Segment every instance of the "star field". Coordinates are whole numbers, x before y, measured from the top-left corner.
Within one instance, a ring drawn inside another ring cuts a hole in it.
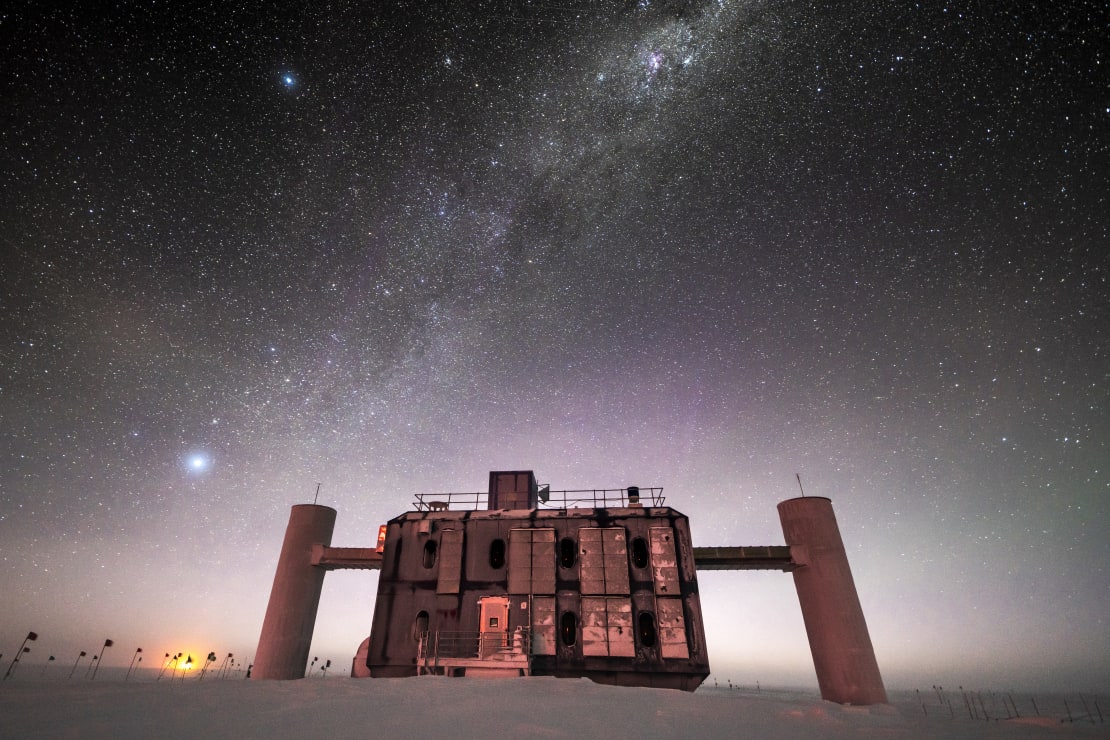
[[[45,650],[81,650],[106,636],[152,649],[253,653],[290,504],[318,500],[339,510],[335,545],[364,546],[420,492],[485,489],[488,470],[530,468],[556,489],[664,485],[668,503],[691,517],[695,545],[780,544],[775,503],[798,493],[794,475],[835,504],[880,664],[888,682],[1110,685],[1110,427],[1108,415],[1110,78],[1104,46],[1110,16],[1099,2],[1068,2],[1046,9],[848,3],[821,10],[802,3],[642,1],[576,5],[504,2],[367,9],[344,1],[303,8],[125,5],[106,11],[22,9],[0,15],[6,69],[0,91],[0,594],[0,653],[35,628]],[[713,672],[741,680],[813,681],[793,585],[781,574],[705,573],[701,579]],[[313,650],[344,665],[369,630],[375,575],[329,573]]]

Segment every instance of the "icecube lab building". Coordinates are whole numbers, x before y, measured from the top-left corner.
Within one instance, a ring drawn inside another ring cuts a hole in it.
[[[488,493],[419,495],[412,510],[389,521],[374,548],[331,548],[336,510],[318,505],[294,505],[281,551],[252,674],[254,679],[288,679],[304,677],[324,573],[341,567],[381,570],[371,631],[353,660],[352,677],[421,675],[478,676],[545,675],[588,678],[601,683],[695,690],[710,672],[696,571],[774,569],[793,573],[823,699],[852,704],[886,703],[887,698],[829,498],[798,497],[778,504],[786,546],[694,548],[687,517],[664,504],[661,488],[559,491],[539,486],[532,471],[493,471]]]

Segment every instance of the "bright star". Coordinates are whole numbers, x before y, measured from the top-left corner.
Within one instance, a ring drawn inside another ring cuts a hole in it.
[[[203,453],[196,453],[189,456],[186,461],[186,467],[191,472],[198,473],[203,472],[210,468],[212,463],[211,459]]]

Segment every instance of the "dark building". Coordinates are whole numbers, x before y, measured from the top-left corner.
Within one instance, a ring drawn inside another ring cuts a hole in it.
[[[399,515],[387,524],[377,599],[366,662],[370,676],[409,676],[425,673],[452,675],[547,675],[588,678],[603,683],[694,690],[710,673],[689,526],[686,516],[666,506],[655,506],[655,491],[645,491],[645,502],[639,501],[639,490],[560,492],[543,503],[532,471],[491,472],[487,510],[459,509],[451,494],[438,501],[418,500],[418,510]]]
[[[695,690],[709,672],[696,570],[779,570],[793,574],[822,697],[839,703],[874,704],[888,701],[830,499],[801,496],[777,505],[787,545],[693,548],[687,517],[665,505],[660,489],[621,489],[554,492],[538,485],[532,471],[491,472],[488,493],[417,495],[415,508],[381,527],[376,548],[330,546],[337,511],[326,506],[303,504],[292,507],[259,640],[252,676],[256,681],[304,677],[324,575],[334,569],[378,569],[381,573],[371,632],[352,662],[352,677],[547,675],[590,678],[601,683]]]

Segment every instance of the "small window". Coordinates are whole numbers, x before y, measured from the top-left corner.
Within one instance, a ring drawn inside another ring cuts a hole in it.
[[[638,622],[638,633],[641,646],[649,648],[654,647],[657,639],[654,618],[650,612],[643,612],[639,615]]]
[[[430,569],[434,566],[436,559],[437,546],[435,541],[430,539],[424,544],[422,564],[425,569]]]
[[[565,612],[562,616],[560,622],[560,630],[561,640],[564,645],[569,646],[575,645],[577,637],[577,616],[572,612]]]
[[[574,540],[568,537],[560,540],[559,547],[559,563],[561,568],[568,569],[574,566],[577,558],[577,546]]]
[[[631,554],[633,565],[638,568],[645,568],[648,564],[649,560],[648,547],[646,542],[643,538],[637,537],[631,542]]]
[[[504,568],[505,562],[506,547],[504,539],[495,539],[490,543],[489,558],[489,563],[491,568],[496,569]]]

